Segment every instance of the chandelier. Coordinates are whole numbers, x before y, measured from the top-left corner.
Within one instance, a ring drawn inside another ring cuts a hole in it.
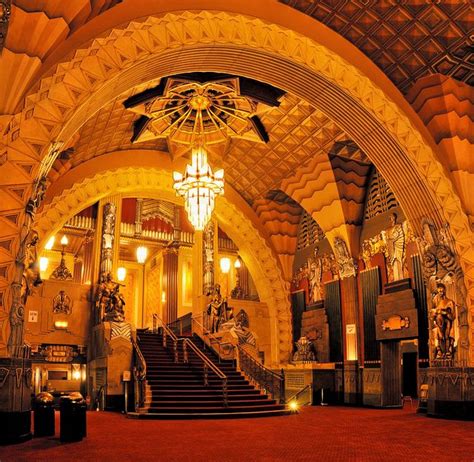
[[[173,172],[174,188],[179,196],[185,197],[185,209],[189,219],[195,230],[202,231],[210,219],[215,203],[215,197],[224,193],[224,171],[221,169],[213,173],[211,168],[207,161],[207,153],[203,146],[201,145],[192,149],[192,161],[191,165],[187,165],[184,175],[178,172]]]

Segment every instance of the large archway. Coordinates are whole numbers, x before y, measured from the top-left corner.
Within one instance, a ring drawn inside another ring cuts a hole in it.
[[[291,352],[291,342],[290,311],[288,289],[284,280],[278,260],[265,238],[252,219],[253,212],[229,186],[226,194],[216,202],[215,213],[220,225],[239,248],[239,254],[245,262],[255,282],[261,301],[266,303],[269,309],[271,325],[272,361],[274,365],[287,361]],[[174,202],[180,202],[173,193],[171,172],[162,168],[125,166],[115,169],[108,169],[103,162],[103,169],[89,176],[81,176],[80,180],[74,182],[75,172],[71,171],[70,178],[64,178],[63,182],[71,186],[58,192],[47,201],[42,212],[36,219],[35,228],[39,233],[44,243],[48,237],[61,228],[68,219],[84,208],[111,194],[132,194],[139,197],[159,198]]]
[[[39,92],[28,97],[23,113],[17,116],[18,127],[10,131],[7,143],[9,153],[31,157],[33,151],[41,163],[30,170],[38,179],[46,174],[63,146],[89,117],[118,94],[137,85],[172,73],[196,70],[236,73],[264,81],[292,92],[320,109],[339,124],[361,147],[389,183],[416,230],[420,227],[422,217],[428,217],[438,224],[449,223],[466,273],[470,296],[474,296],[474,278],[472,272],[473,253],[467,219],[452,185],[428,143],[401,107],[397,105],[364,74],[327,48],[291,30],[241,15],[209,12],[186,12],[130,23],[126,28],[113,31],[109,36],[96,40],[65,64],[58,67],[54,75],[43,80]]]

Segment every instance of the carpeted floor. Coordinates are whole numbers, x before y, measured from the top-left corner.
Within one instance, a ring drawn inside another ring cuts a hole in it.
[[[0,462],[23,461],[149,461],[231,462],[272,461],[345,461],[349,460],[368,461],[474,461],[474,422],[439,420],[416,414],[408,405],[404,410],[382,410],[342,407],[305,407],[300,414],[283,417],[252,419],[177,421],[144,421],[128,419],[119,414],[102,412],[88,412],[88,436],[82,442],[61,444],[58,438],[38,438],[19,445],[0,447]],[[55,434],[60,433],[58,420]]]

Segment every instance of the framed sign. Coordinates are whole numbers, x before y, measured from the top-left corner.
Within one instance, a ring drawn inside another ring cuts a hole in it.
[[[38,311],[34,311],[30,310],[28,313],[28,322],[34,323],[38,322]]]
[[[131,372],[129,371],[123,371],[123,375],[122,378],[123,382],[129,382],[131,379]]]

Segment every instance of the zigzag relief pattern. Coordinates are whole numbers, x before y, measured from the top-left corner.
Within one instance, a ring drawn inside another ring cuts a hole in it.
[[[358,225],[362,224],[367,184],[371,168],[370,164],[356,161],[339,156],[329,155],[330,161],[333,168],[335,178],[337,185],[346,223]]]
[[[186,12],[182,14],[168,14],[159,19],[149,18],[142,22],[132,22],[122,30],[115,29],[108,35],[92,41],[88,48],[77,51],[70,61],[57,66],[56,72],[40,81],[37,92],[27,97],[22,112],[13,116],[3,143],[27,155],[35,151],[43,164],[33,173],[42,176],[48,172],[58,153],[51,141],[67,142],[90,115],[119,93],[127,90],[132,86],[174,68],[182,72],[196,68],[203,58],[208,64],[227,72],[236,72],[239,68],[249,76],[286,88],[297,96],[301,95],[313,106],[321,107],[359,145],[388,181],[417,232],[423,216],[428,215],[440,226],[444,221],[450,224],[467,278],[470,306],[474,306],[474,248],[468,221],[459,199],[437,158],[407,117],[371,80],[342,58],[310,39],[276,25],[270,25],[258,19],[224,13]],[[34,113],[37,102],[48,98],[62,115],[59,124],[55,117],[41,118]],[[230,55],[228,47],[239,43],[239,53]],[[342,222],[342,210],[335,221]],[[311,210],[315,206],[309,200],[307,206]],[[182,52],[188,47],[192,47],[193,52]],[[277,65],[279,73],[273,72]]]
[[[89,20],[117,4],[118,0],[108,0],[104,1],[86,0],[65,1],[61,0],[49,0],[45,2],[33,2],[29,0],[16,0],[12,2],[10,24],[0,61],[4,82],[10,91],[2,93],[0,97],[0,113],[13,113],[31,82],[36,73],[40,68],[46,57],[52,51],[73,32]]]
[[[458,137],[462,140],[467,139],[470,143],[474,143],[474,116],[472,109],[474,102],[474,93],[471,86],[448,77],[437,74],[432,76],[419,79],[407,94],[407,99],[420,116],[423,121],[430,131],[437,143],[446,138]]]
[[[303,207],[307,213],[311,215],[320,226],[325,233],[345,223],[344,214],[341,205],[339,201],[340,197],[332,167],[327,155],[321,153],[313,158],[311,161],[297,170],[294,175],[282,181],[281,189],[289,196]],[[324,209],[331,206],[331,213],[323,213]]]
[[[256,286],[261,301],[267,304],[279,330],[273,333],[273,343],[279,342],[279,355],[280,361],[288,361],[291,350],[290,306],[288,296],[288,285],[281,273],[280,267],[270,247],[242,211],[224,197],[216,201],[216,214],[222,228],[239,248],[239,253],[248,267]],[[156,196],[172,201],[177,201],[173,192],[170,172],[146,168],[124,168],[109,172],[104,172],[83,180],[54,198],[50,203],[45,204],[44,209],[38,216],[35,225],[41,237],[42,244],[72,216],[99,199],[112,194],[138,192],[148,195],[152,198]],[[278,358],[274,358],[275,364],[279,363]]]
[[[286,280],[291,280],[293,261],[296,248],[298,228],[301,217],[302,211],[301,207],[292,204],[284,203],[266,199],[259,199],[253,202],[253,207],[257,215],[267,231],[270,239],[279,257]]]

